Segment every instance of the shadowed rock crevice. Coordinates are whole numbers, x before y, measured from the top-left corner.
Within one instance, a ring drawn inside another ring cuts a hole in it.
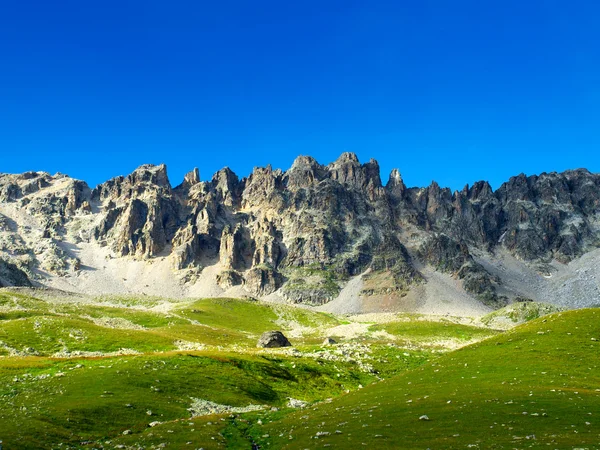
[[[0,287],[18,286],[27,287],[31,287],[32,284],[27,275],[23,270],[19,269],[16,265],[4,260],[5,259],[0,259]]]

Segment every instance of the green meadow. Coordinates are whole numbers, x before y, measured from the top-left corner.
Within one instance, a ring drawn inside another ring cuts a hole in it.
[[[600,309],[560,312],[540,317],[505,332],[421,316],[402,315],[384,323],[357,323],[354,318],[339,317],[289,306],[234,299],[201,299],[185,301],[107,297],[92,299],[44,299],[5,290],[0,293],[0,436],[5,448],[217,448],[250,449],[254,443],[263,449],[346,448],[598,448],[600,444],[600,371]],[[283,330],[295,347],[283,349],[258,349],[255,344],[262,331]],[[195,413],[197,401],[225,409]],[[335,336],[336,345],[324,345],[325,336]],[[360,332],[344,333],[358,327]]]

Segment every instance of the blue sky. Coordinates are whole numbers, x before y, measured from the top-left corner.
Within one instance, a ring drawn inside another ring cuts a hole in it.
[[[31,170],[60,171],[94,184],[130,171],[144,163],[167,163],[172,184],[179,184],[185,172],[197,166],[204,180],[226,164],[243,177],[255,166],[272,165],[286,170],[298,154],[311,155],[324,164],[333,161],[343,151],[354,151],[363,162],[372,157],[380,162],[384,183],[393,167],[399,168],[407,184],[423,186],[434,180],[456,189],[480,179],[489,179],[496,188],[511,175],[584,167],[600,172],[600,1],[464,1],[261,1],[49,1],[3,0],[0,9],[0,173]]]

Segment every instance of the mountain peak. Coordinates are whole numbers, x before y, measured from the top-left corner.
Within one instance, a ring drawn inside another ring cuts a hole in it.
[[[356,154],[352,152],[343,152],[333,164],[344,164],[348,163],[355,164],[359,164],[359,160]]]
[[[170,183],[167,174],[167,168],[165,164],[154,165],[152,164],[144,164],[135,169],[127,178],[131,184],[143,183],[142,182],[170,188]]]
[[[193,170],[187,173],[184,177],[184,181],[190,185],[190,186],[196,184],[200,182],[200,175],[199,170],[198,168],[194,168]]]

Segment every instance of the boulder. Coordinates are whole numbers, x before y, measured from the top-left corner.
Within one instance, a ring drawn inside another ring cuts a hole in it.
[[[269,331],[262,334],[257,344],[257,347],[268,348],[273,348],[288,347],[292,345],[282,332],[278,331]]]
[[[226,289],[242,284],[243,279],[239,273],[235,271],[231,270],[224,270],[217,275],[216,279],[217,283],[221,288]]]

